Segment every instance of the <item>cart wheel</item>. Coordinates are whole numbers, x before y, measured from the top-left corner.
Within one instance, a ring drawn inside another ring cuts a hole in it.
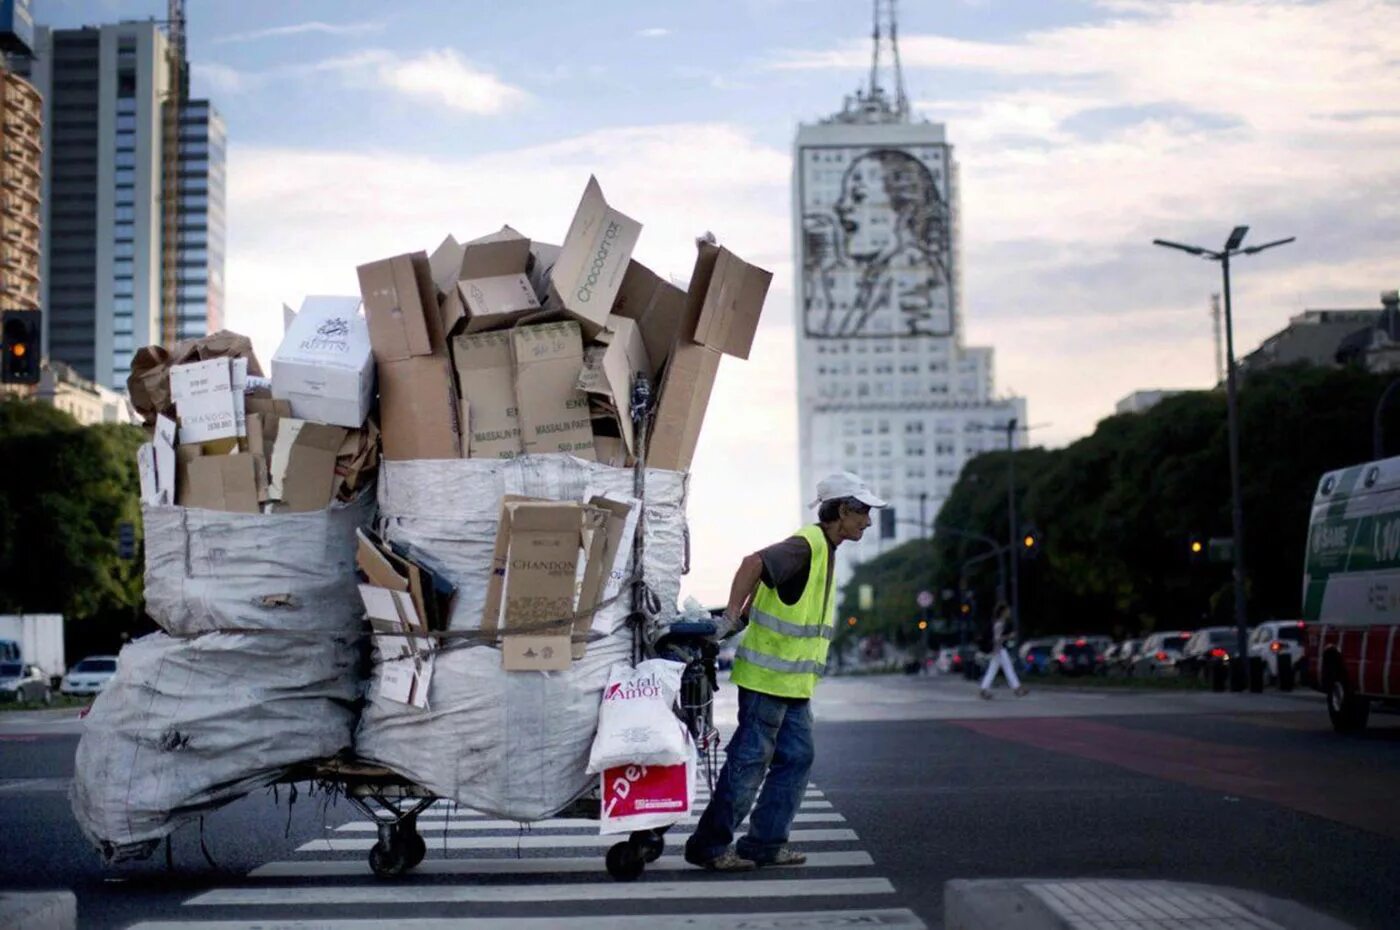
[[[401,845],[405,856],[406,869],[411,869],[421,864],[426,854],[426,842],[422,836],[415,832],[404,835]]]
[[[406,850],[402,844],[397,843],[387,846],[377,841],[369,853],[369,864],[374,875],[379,878],[391,878],[400,876],[408,867]]]
[[[618,881],[632,881],[641,876],[645,869],[646,861],[642,852],[633,843],[624,841],[611,846],[606,856],[606,865],[609,876]]]
[[[663,836],[651,831],[639,831],[632,834],[629,839],[629,843],[635,847],[642,857],[645,863],[652,863],[658,860],[665,850],[665,840]]]

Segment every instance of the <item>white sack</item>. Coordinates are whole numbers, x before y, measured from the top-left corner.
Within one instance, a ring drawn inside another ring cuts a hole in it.
[[[640,662],[636,667],[616,667],[603,694],[597,731],[590,755],[587,772],[596,774],[613,767],[629,765],[662,766],[683,764],[689,757],[687,731],[673,711],[685,667],[683,663],[661,659]]]
[[[484,645],[448,649],[436,655],[426,712],[384,699],[373,687],[356,735],[357,756],[386,766],[440,796],[497,817],[531,822],[554,814],[597,783],[586,771],[603,689],[614,665],[631,663],[631,635],[625,621],[631,607],[625,597],[599,614],[610,634],[589,642],[586,656],[564,672],[504,672],[499,647]],[[381,532],[387,540],[418,546],[441,567],[458,588],[450,619],[451,630],[479,630],[503,495],[516,494],[555,500],[583,500],[586,490],[628,496],[632,491],[633,471],[586,462],[562,453],[505,460],[480,459],[384,462],[380,487]],[[663,625],[674,615],[685,548],[685,474],[654,469],[647,472],[646,579],[659,596]]]
[[[295,765],[336,755],[351,744],[362,662],[362,616],[354,573],[355,528],[366,524],[373,510],[373,493],[365,493],[354,503],[310,514],[246,515],[176,507],[146,507],[144,512],[147,547],[146,583],[148,612],[175,637],[160,632],[133,642],[121,651],[117,675],[94,703],[78,746],[71,802],[80,828],[110,861],[146,855],[179,825],[283,777]]]

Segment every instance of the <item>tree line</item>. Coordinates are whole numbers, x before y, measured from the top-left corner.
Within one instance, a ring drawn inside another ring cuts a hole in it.
[[[1232,622],[1233,594],[1231,564],[1191,558],[1189,540],[1232,536],[1225,393],[1216,390],[1187,392],[1167,398],[1145,412],[1110,416],[1090,435],[1060,449],[1032,448],[981,454],[968,462],[936,518],[936,525],[1008,541],[1008,454],[1015,454],[1018,530],[1034,525],[1041,539],[1037,556],[1020,562],[1022,627],[1025,636],[1100,632],[1118,637]],[[1311,502],[1323,472],[1372,459],[1372,421],[1378,400],[1393,377],[1358,370],[1297,365],[1253,373],[1242,381],[1240,392],[1241,475],[1245,528],[1245,575],[1250,621],[1300,616],[1303,560]],[[934,618],[957,619],[965,590],[972,594],[968,617],[985,625],[998,599],[996,559],[977,559],[988,547],[951,533],[936,533],[933,539],[909,542],[857,567],[840,600],[839,638],[878,633],[903,644],[919,640],[917,592],[926,589],[937,593]],[[1400,452],[1400,404],[1385,409],[1383,422],[1389,453]],[[871,609],[860,610],[859,586],[869,585],[875,597]]]

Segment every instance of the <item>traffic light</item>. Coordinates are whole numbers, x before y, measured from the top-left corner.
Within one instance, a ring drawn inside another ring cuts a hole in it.
[[[917,625],[919,630],[923,631],[927,629],[928,625],[927,620],[920,620]]]
[[[133,560],[136,556],[136,544],[134,526],[131,522],[123,522],[118,525],[118,558],[125,560]]]
[[[36,310],[7,310],[0,313],[0,349],[3,353],[0,363],[0,382],[16,384],[37,384],[40,380],[41,346],[40,342],[41,326],[41,314]]]
[[[1041,539],[1038,530],[1032,527],[1028,527],[1023,531],[1021,541],[1021,553],[1023,557],[1029,560],[1033,560],[1038,556],[1041,545]]]
[[[1189,560],[1192,565],[1200,565],[1205,563],[1208,558],[1208,547],[1206,538],[1200,534],[1193,534],[1189,537],[1188,544],[1188,552]]]

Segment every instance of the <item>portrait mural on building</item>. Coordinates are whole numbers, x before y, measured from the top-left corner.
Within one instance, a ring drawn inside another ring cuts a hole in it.
[[[809,337],[842,337],[948,336],[953,325],[952,233],[944,147],[920,148],[919,156],[895,149],[812,149],[804,152],[802,200],[804,253],[804,329]],[[844,161],[845,167],[837,178],[836,170]]]

